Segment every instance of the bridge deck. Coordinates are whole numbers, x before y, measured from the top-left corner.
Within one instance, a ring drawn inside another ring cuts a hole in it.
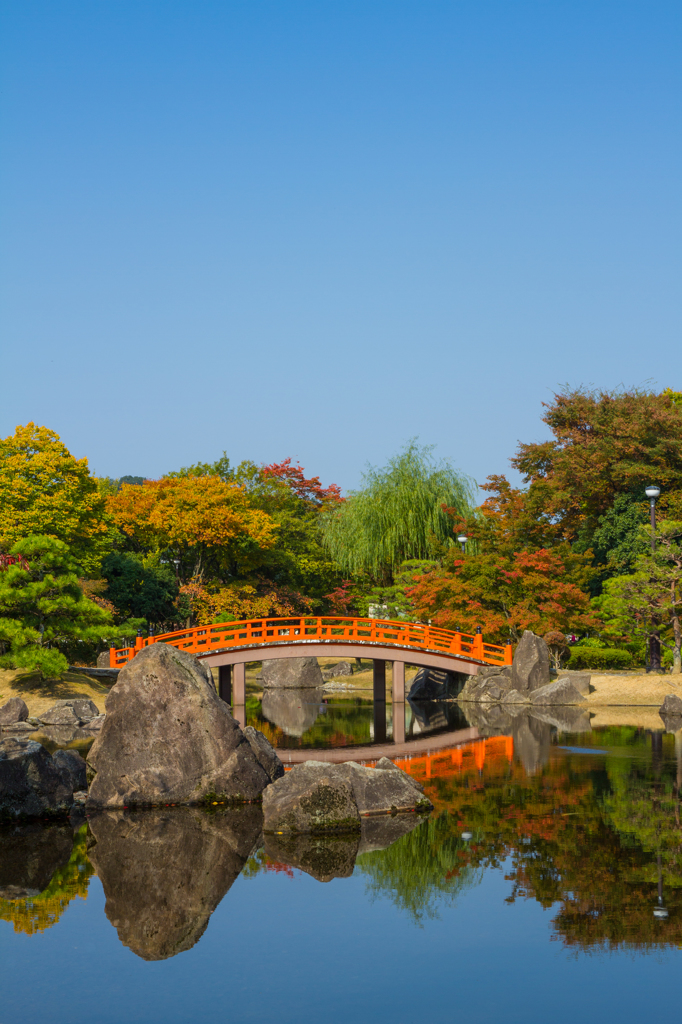
[[[301,647],[311,648],[305,651],[314,657],[313,648],[322,648],[327,654],[330,648],[350,647],[368,650],[401,652],[414,658],[402,657],[395,659],[429,665],[429,661],[422,662],[416,656],[439,659],[438,668],[450,661],[473,665],[510,665],[512,660],[511,643],[504,646],[486,643],[480,631],[472,635],[417,623],[354,617],[302,616],[253,619],[198,627],[144,638],[139,634],[133,646],[110,650],[110,667],[119,669],[146,647],[158,642],[170,644],[204,659],[208,657],[210,664],[237,664],[259,659],[258,654],[267,658],[294,657],[301,656]],[[477,668],[462,668],[463,671],[475,672]]]

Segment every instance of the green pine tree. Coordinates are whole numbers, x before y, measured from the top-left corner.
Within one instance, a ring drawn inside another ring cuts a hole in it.
[[[17,542],[11,549],[9,555],[19,555],[21,559],[0,572],[0,666],[37,670],[44,676],[58,676],[68,668],[68,662],[65,652],[73,653],[79,644],[89,646],[120,634],[120,627],[113,626],[110,613],[85,596],[79,586],[75,560],[66,544],[53,537],[34,535]]]

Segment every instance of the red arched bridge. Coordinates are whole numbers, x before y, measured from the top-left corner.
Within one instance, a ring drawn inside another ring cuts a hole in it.
[[[512,661],[511,641],[504,646],[486,643],[480,630],[474,635],[403,621],[348,617],[302,616],[298,617],[264,618],[202,626],[145,638],[138,634],[134,646],[110,650],[110,667],[120,668],[133,658],[139,650],[158,642],[166,643],[193,654],[210,665],[220,668],[220,694],[226,700],[232,692],[236,706],[245,701],[245,666],[247,662],[282,658],[339,656],[372,658],[374,662],[374,699],[385,700],[385,665],[387,660],[393,663],[393,700],[404,702],[405,664],[475,674],[485,665],[510,665]]]

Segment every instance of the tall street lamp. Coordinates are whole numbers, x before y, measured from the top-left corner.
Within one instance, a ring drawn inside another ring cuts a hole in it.
[[[660,494],[660,488],[654,485],[650,485],[645,488],[645,493],[650,502],[651,536],[651,546],[652,554],[655,553],[656,545],[656,516],[655,511],[656,501]],[[649,671],[660,672],[661,668],[660,639],[655,631],[651,635],[649,641]]]
[[[461,546],[463,554],[466,552],[466,545],[468,538],[466,534],[460,534],[457,538]]]

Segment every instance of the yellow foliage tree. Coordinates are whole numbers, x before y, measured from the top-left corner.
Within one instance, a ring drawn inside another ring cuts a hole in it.
[[[105,517],[105,502],[89,472],[87,458],[75,459],[54,431],[31,422],[24,426],[17,426],[14,434],[0,441],[0,550],[8,551],[15,543],[30,535],[45,535],[57,538],[68,545],[83,571],[88,574],[98,566],[107,532]]]
[[[261,549],[274,545],[277,526],[267,513],[253,506],[245,489],[239,485],[226,483],[217,476],[196,477],[169,477],[154,481],[145,481],[143,485],[123,485],[118,493],[107,497],[107,509],[117,528],[141,549],[171,550],[178,559],[180,578],[201,580],[209,557],[223,562],[231,545],[251,543]]]

